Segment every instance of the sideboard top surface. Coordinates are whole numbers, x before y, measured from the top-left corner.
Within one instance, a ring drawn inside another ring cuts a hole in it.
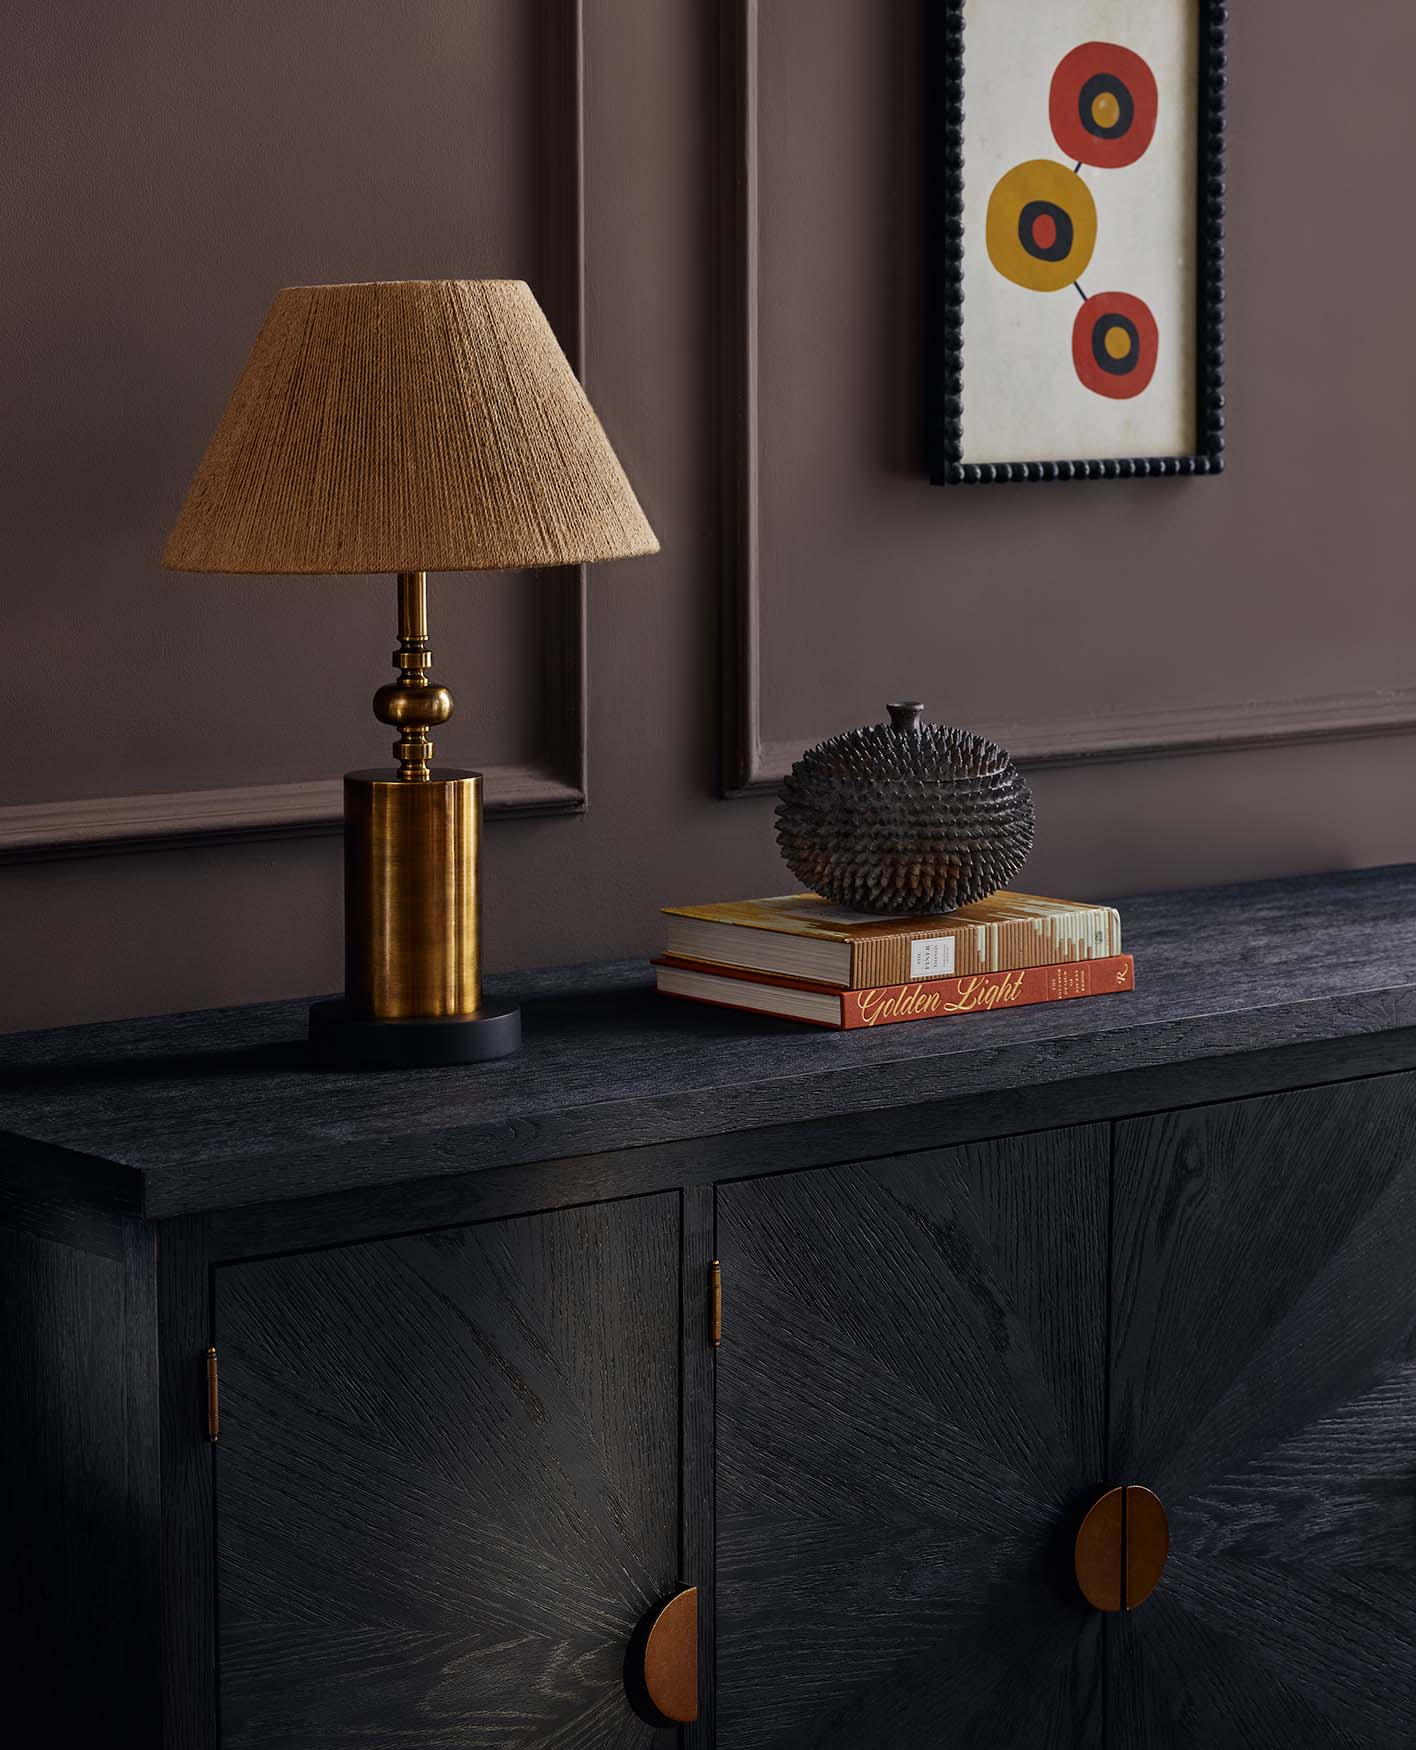
[[[496,1064],[388,1075],[315,1072],[305,1061],[305,1004],[287,1002],[0,1037],[0,1155],[58,1159],[25,1143],[63,1150],[122,1178],[139,1209],[164,1215],[644,1145],[1035,1086],[1071,1079],[1416,1026],[1416,865],[1149,896],[1122,902],[1123,945],[1137,956],[1135,993],[843,1033],[658,997],[643,961],[497,976],[488,991],[524,1001],[525,1048]]]

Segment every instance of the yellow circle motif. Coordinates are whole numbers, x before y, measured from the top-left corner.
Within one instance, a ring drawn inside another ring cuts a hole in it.
[[[1098,127],[1105,130],[1115,127],[1120,117],[1120,103],[1115,94],[1104,90],[1096,98],[1092,105],[1092,119]]]
[[[991,262],[1002,276],[1024,289],[1051,293],[1071,286],[1087,270],[1095,248],[1098,218],[1092,194],[1080,177],[1068,167],[1052,159],[1020,163],[1001,177],[990,198],[986,223],[986,245]],[[1055,240],[1040,249],[1037,239],[1048,235],[1046,228],[1031,227],[1029,237],[1023,237],[1025,215],[1044,209],[1061,220]],[[1061,247],[1066,249],[1057,260],[1045,258]]]
[[[1103,343],[1108,354],[1113,359],[1119,361],[1129,356],[1132,349],[1131,337],[1127,330],[1116,324],[1107,330]]]

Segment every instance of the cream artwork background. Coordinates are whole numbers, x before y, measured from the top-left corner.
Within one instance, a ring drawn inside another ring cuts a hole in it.
[[[962,459],[966,462],[1045,461],[1189,454],[1195,449],[1198,0],[966,0],[964,42],[964,250]],[[1073,363],[1073,332],[1082,301],[1074,286],[1042,293],[1015,285],[995,268],[986,244],[989,202],[1001,178],[1024,161],[1044,159],[1072,169],[1052,131],[1049,106],[1053,75],[1068,53],[1089,42],[1115,43],[1143,57],[1156,79],[1158,102],[1155,135],[1141,159],[1125,168],[1101,169],[1082,164],[1079,173],[1096,205],[1095,251],[1079,279],[1086,296],[1124,292],[1144,300],[1157,321],[1159,348],[1154,378],[1134,399],[1113,400],[1084,386]]]

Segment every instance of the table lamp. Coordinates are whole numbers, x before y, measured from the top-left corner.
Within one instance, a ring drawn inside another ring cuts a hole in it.
[[[351,772],[344,779],[346,985],[344,998],[312,1007],[309,1034],[319,1059],[368,1068],[461,1064],[505,1055],[520,1044],[519,1010],[482,1003],[478,874],[481,775],[433,765],[432,731],[452,714],[452,695],[430,677],[426,573],[577,564],[656,552],[659,545],[564,354],[526,283],[516,281],[417,281],[293,287],[278,294],[167,541],[163,564],[174,570],[244,574],[397,574],[398,678],[377,690],[373,714],[398,732],[395,768]]]

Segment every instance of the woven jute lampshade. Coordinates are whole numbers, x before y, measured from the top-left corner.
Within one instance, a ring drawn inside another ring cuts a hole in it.
[[[207,572],[349,574],[542,567],[654,553],[659,544],[546,318],[525,282],[447,280],[292,287],[278,294],[168,539],[163,562],[170,569]]]

